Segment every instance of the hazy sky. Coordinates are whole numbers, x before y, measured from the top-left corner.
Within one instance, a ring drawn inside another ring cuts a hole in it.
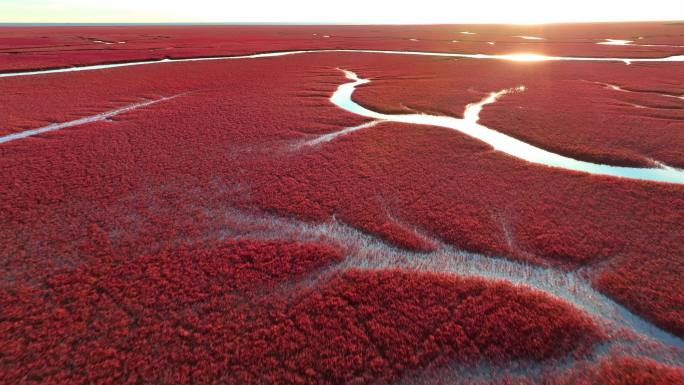
[[[225,22],[377,23],[479,23],[486,22],[509,23],[529,23],[579,21],[680,20],[684,19],[684,0],[651,0],[643,1],[619,0],[565,0],[561,1],[519,0],[460,1],[456,0],[418,0],[409,5],[402,1],[372,0],[347,0],[338,2],[317,0],[282,1],[276,0],[122,0],[0,0],[0,22]]]

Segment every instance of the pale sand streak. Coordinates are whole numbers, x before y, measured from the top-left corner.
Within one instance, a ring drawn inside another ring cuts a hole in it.
[[[177,95],[169,97],[163,97],[159,99],[145,101],[128,105],[123,107],[98,114],[70,121],[59,123],[54,123],[47,126],[15,133],[0,137],[0,144],[36,135],[61,129],[90,123],[105,120],[117,115],[130,111],[148,106],[157,103],[175,98]]]
[[[331,141],[336,138],[359,130],[372,127],[383,121],[379,120],[375,120],[370,122],[364,123],[356,126],[350,127],[337,131],[319,136],[318,138],[310,140],[301,145],[308,146],[314,146],[323,143]]]

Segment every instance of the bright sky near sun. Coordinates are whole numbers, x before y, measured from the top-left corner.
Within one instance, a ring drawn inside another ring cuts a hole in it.
[[[466,23],[536,23],[588,21],[684,20],[684,0],[652,0],[644,1],[614,0],[575,0],[569,1],[511,0],[468,1],[422,0],[411,3],[383,0],[347,0],[339,2],[316,0],[248,0],[244,1],[214,0],[117,0],[108,1],[87,0],[0,0],[0,22],[12,23],[23,22],[79,23],[136,22],[245,22],[310,23]]]

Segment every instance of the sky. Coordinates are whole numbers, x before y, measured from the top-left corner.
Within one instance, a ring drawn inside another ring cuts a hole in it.
[[[454,0],[419,0],[409,5],[404,2],[393,0],[347,0],[340,2],[317,0],[141,0],[0,0],[0,23],[132,23],[141,22],[160,23],[197,22],[319,23],[396,24],[465,23],[507,23],[524,24],[565,22],[676,20],[684,20],[684,0],[652,0],[644,1],[622,0],[579,0],[569,1],[515,0],[464,1]]]

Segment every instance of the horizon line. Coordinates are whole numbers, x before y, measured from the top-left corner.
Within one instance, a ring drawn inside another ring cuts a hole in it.
[[[654,23],[675,24],[684,23],[684,20],[676,20],[633,20],[569,21],[538,22],[523,23],[501,22],[460,22],[446,23],[442,22],[434,23],[368,22],[333,22],[329,21],[313,22],[278,22],[274,21],[254,22],[204,22],[200,21],[184,22],[74,22],[4,22],[0,21],[0,27],[15,26],[133,26],[137,25],[144,26],[160,26],[169,25],[190,26],[199,25],[206,26],[235,25],[276,26],[360,26],[366,25],[371,26],[384,25],[388,26],[411,25],[418,26],[423,25],[427,26],[432,25],[436,26],[441,25],[501,25],[522,26],[577,24],[616,24],[639,23]]]

